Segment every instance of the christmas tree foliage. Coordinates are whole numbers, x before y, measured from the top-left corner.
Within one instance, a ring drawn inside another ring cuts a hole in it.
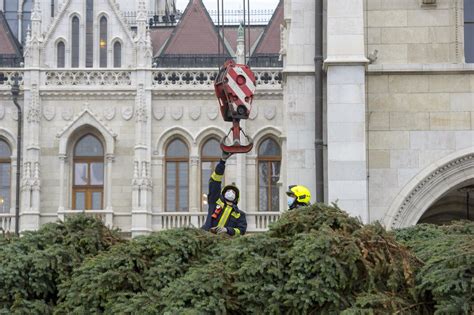
[[[214,235],[198,229],[178,229],[159,232],[127,241],[119,239],[116,232],[108,230],[98,221],[84,217],[75,217],[63,223],[46,225],[37,232],[31,232],[20,238],[0,238],[0,314],[285,314],[433,314],[470,314],[473,310],[472,284],[474,261],[473,236],[474,224],[470,222],[458,222],[446,227],[423,225],[388,233],[380,224],[364,225],[336,207],[319,204],[287,213],[266,232],[233,238],[222,235]]]

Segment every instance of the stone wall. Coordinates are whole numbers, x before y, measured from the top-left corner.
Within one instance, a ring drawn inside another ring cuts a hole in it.
[[[368,54],[378,49],[378,58],[377,63],[393,64],[438,63],[459,62],[463,60],[463,0],[437,0],[435,5],[422,5],[422,0],[366,0],[366,45]]]
[[[367,117],[368,122],[369,207],[371,220],[382,220],[397,196],[407,184],[418,176],[423,171],[447,156],[473,146],[474,140],[474,75],[472,70],[464,69],[461,64],[458,72],[432,72],[406,74],[398,72],[388,73],[370,73],[367,79],[368,105]],[[452,187],[446,187],[447,191]],[[420,182],[424,179],[418,178]]]

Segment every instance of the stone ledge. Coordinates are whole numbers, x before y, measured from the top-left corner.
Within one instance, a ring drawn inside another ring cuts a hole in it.
[[[403,74],[408,73],[414,74],[427,73],[432,74],[441,73],[445,74],[448,73],[474,73],[474,64],[455,64],[444,63],[440,64],[391,64],[369,65],[367,70],[368,74],[385,74],[396,73]]]

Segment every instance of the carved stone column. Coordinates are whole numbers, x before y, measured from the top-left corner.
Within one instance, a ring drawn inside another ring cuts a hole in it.
[[[199,157],[195,156],[191,156],[190,161],[191,164],[190,169],[189,185],[190,191],[189,189],[190,207],[190,212],[199,212],[200,210],[200,200],[199,196],[200,188],[201,185],[197,185],[194,183],[199,183],[198,176]]]
[[[60,183],[59,192],[59,199],[58,204],[59,202],[58,212],[62,212],[65,210],[66,206],[65,200],[66,196],[66,191],[67,187],[65,187],[65,178],[66,176],[65,171],[67,163],[67,155],[60,155],[59,158],[59,179]]]
[[[115,157],[115,156],[111,154],[107,154],[106,157],[106,184],[106,210],[111,211],[113,210],[112,201],[112,184],[113,186],[112,179],[112,167]]]

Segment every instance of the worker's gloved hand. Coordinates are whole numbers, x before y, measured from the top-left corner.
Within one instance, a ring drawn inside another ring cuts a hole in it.
[[[227,228],[223,227],[217,227],[216,230],[216,234],[227,234]]]
[[[221,157],[222,161],[225,161],[233,155],[233,154],[228,152],[222,151],[222,153]]]

